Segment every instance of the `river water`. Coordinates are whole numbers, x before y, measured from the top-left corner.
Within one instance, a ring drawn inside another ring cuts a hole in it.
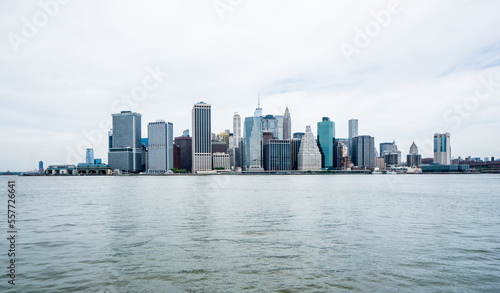
[[[16,286],[9,285],[6,274],[8,242],[5,236],[0,240],[1,292],[297,292],[500,292],[500,175],[250,175],[245,176],[23,177],[0,177],[3,202],[0,216],[3,236],[7,230],[7,180],[17,179],[16,223]]]

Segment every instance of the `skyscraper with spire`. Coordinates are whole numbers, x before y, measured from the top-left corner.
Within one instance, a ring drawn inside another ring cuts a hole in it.
[[[258,99],[258,107],[255,109],[254,116],[245,118],[245,166],[247,171],[263,171],[262,158],[262,119],[263,113],[262,109],[260,105],[260,93]]]
[[[288,107],[286,107],[283,120],[283,139],[290,139],[292,138],[291,123],[291,116]]]

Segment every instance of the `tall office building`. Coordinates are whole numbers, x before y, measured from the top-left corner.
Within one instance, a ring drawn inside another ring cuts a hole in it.
[[[94,150],[91,148],[87,148],[86,151],[86,164],[94,164]]]
[[[300,148],[301,140],[296,138],[292,138],[291,140],[290,138],[290,161],[291,167],[290,165],[291,170],[298,170],[298,155]]]
[[[283,139],[284,133],[283,134],[284,120],[284,116],[282,115],[274,115],[274,116],[277,120],[277,139]]]
[[[183,134],[182,137],[190,137],[189,133],[189,129],[185,129],[187,130],[183,130]]]
[[[237,147],[239,147],[239,144],[241,136],[241,118],[237,111],[235,112],[233,116],[233,141],[232,146]]]
[[[264,164],[264,169],[267,171],[286,171],[291,170],[290,153],[290,140],[271,139],[265,141],[263,146]]]
[[[366,168],[371,168],[375,166],[375,153],[374,138],[367,135],[352,137],[352,155],[353,153],[352,160],[354,165],[359,167]]]
[[[193,156],[192,165],[192,172],[196,173],[200,171],[212,171],[212,165],[211,122],[211,105],[207,104],[203,102],[199,102],[193,106],[192,113],[192,152]]]
[[[352,140],[353,138],[358,136],[358,120],[356,119],[350,119],[349,122],[349,134],[348,132],[349,138],[348,136],[349,142],[349,146],[348,153],[349,151],[349,156],[353,156],[352,151]]]
[[[283,120],[283,139],[290,139],[292,138],[291,116],[288,107],[286,107]]]
[[[333,153],[334,155],[333,145],[335,134],[335,126],[334,122],[327,117],[323,117],[322,122],[318,122],[318,134],[317,138],[321,153],[322,157],[322,168],[333,168]]]
[[[398,150],[397,146],[394,140],[391,144],[391,142],[380,143],[380,157],[384,158],[386,166],[396,166],[401,164],[401,151]]]
[[[112,121],[113,127],[110,133],[110,148],[108,154],[108,158],[109,164],[112,169],[118,169],[124,172],[138,173],[138,172],[142,171],[142,165],[141,122],[141,114],[129,111],[123,111],[117,114],[112,114]]]
[[[244,147],[245,151],[245,166],[247,171],[263,171],[262,160],[262,124],[263,112],[260,106],[260,94],[259,97],[258,106],[256,109],[253,117],[245,117],[245,145]]]
[[[299,151],[298,156],[298,171],[317,171],[321,170],[321,154],[318,147],[316,140],[311,130],[311,126],[306,126],[306,131],[303,137],[302,137]]]
[[[262,121],[261,123],[262,117],[258,116],[251,117],[245,117],[245,165],[247,171],[262,171]]]
[[[421,165],[421,156],[418,151],[418,147],[416,146],[415,142],[413,142],[410,148],[409,153],[407,156],[407,166],[410,167],[416,167]]]
[[[192,170],[192,161],[193,157],[192,152],[192,137],[188,137],[182,136],[180,137],[176,137],[174,143],[177,146],[178,150],[177,166],[174,166],[175,168],[180,169],[184,169],[188,172]]]
[[[278,120],[272,115],[267,115],[263,118],[262,119],[262,131],[266,132],[270,132],[273,134],[273,138],[276,139],[278,138]]]
[[[451,154],[450,137],[450,133],[439,134],[437,133],[435,134],[434,135],[434,162],[439,164],[446,165],[450,165],[451,163]]]
[[[173,124],[169,122],[158,120],[158,121],[148,123],[148,173],[165,173],[174,167],[173,146]]]

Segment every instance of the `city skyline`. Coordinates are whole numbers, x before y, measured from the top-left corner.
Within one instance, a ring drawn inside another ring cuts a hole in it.
[[[253,115],[259,91],[264,114],[283,115],[285,108],[289,108],[293,120],[291,132],[303,132],[308,124],[317,135],[316,125],[324,116],[335,122],[337,137],[348,138],[348,119],[359,119],[359,134],[375,137],[375,145],[395,140],[404,157],[414,140],[423,159],[432,157],[432,138],[434,133],[452,133],[452,157],[500,157],[496,147],[499,143],[500,77],[500,37],[486,32],[500,24],[494,13],[500,9],[500,3],[453,1],[426,3],[411,1],[396,1],[399,6],[394,10],[387,1],[350,3],[346,1],[312,1],[305,5],[298,1],[269,3],[261,1],[243,2],[224,14],[222,19],[211,3],[173,3],[147,2],[137,6],[132,2],[71,2],[58,5],[44,26],[33,25],[33,17],[47,10],[37,2],[27,3],[8,2],[0,4],[0,52],[1,135],[4,143],[0,157],[0,171],[19,171],[36,169],[39,161],[63,164],[84,161],[86,148],[93,148],[96,157],[107,159],[107,132],[111,126],[110,114],[126,110],[141,113],[143,122],[162,120],[174,122],[174,136],[181,136],[183,129],[191,129],[190,108],[200,100],[213,104],[212,127],[214,134],[231,128],[233,112],[238,112],[242,119]],[[37,30],[31,35],[23,34],[27,19]],[[366,46],[356,47],[355,38],[364,39]],[[366,34],[366,27],[381,30]],[[142,124],[142,133],[147,133],[147,122]],[[470,23],[471,15],[483,15]],[[346,47],[354,53],[346,55]]]

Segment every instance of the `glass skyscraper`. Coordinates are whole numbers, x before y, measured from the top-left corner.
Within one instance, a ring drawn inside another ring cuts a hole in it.
[[[192,113],[192,129],[193,133],[192,140],[192,151],[193,155],[192,166],[192,172],[195,173],[199,171],[212,171],[212,154],[211,131],[211,105],[207,104],[203,102],[199,102],[193,106]]]
[[[112,132],[110,132],[110,147],[108,155],[109,166],[113,169],[118,169],[124,172],[128,172],[137,173],[142,171],[141,126],[141,114],[129,111],[123,111],[117,114],[112,114],[113,126]]]
[[[355,166],[366,168],[371,168],[375,166],[375,151],[374,138],[367,135],[357,136],[352,139],[352,161]]]
[[[318,122],[318,142],[322,156],[322,168],[333,168],[333,145],[335,134],[335,126],[334,122],[327,117],[323,117],[322,122]]]
[[[164,173],[173,168],[173,124],[169,122],[161,121],[151,122],[148,125],[148,173]]]
[[[352,140],[353,138],[358,136],[358,120],[356,119],[350,119],[349,122],[349,131],[348,135],[349,142],[349,146],[348,150],[349,156],[353,156],[352,149]]]
[[[450,137],[450,133],[439,134],[437,133],[435,134],[434,135],[434,162],[439,164],[446,165],[450,165],[451,163],[451,154]]]

